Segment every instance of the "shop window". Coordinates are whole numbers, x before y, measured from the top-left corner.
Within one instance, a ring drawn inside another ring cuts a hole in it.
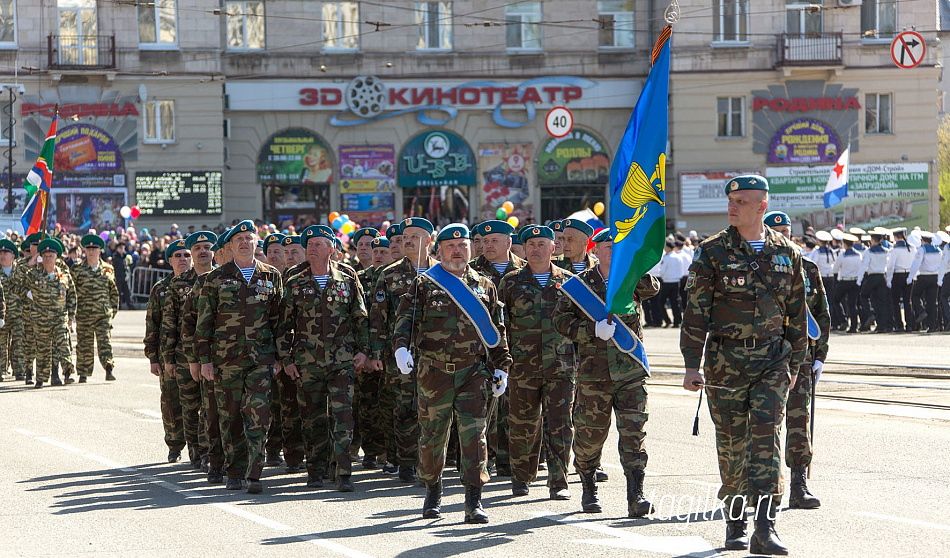
[[[0,48],[9,47],[15,47],[17,44],[16,6],[15,0],[0,0]]]
[[[861,6],[861,27],[862,39],[867,40],[884,39],[889,42],[896,35],[897,21],[897,2],[893,0],[864,0]]]
[[[599,47],[604,49],[615,48],[634,48],[634,17],[632,0],[624,0],[622,1],[598,1],[598,17],[601,26],[599,32]]]
[[[563,219],[575,211],[585,208],[591,208],[598,202],[605,202],[606,187],[602,184],[584,184],[572,185],[567,184],[563,185],[542,186],[540,190],[541,200],[541,212],[539,222],[545,222],[555,219]]]
[[[453,46],[452,29],[452,2],[415,2],[415,18],[418,30],[417,50],[451,50]]]
[[[324,49],[347,50],[354,50],[359,48],[359,4],[355,2],[324,2],[322,8]]]
[[[713,0],[713,43],[748,43],[749,0]]]
[[[176,0],[158,0],[148,3],[141,3],[137,4],[139,41],[140,48],[168,48],[177,46]]]
[[[522,2],[507,5],[505,10],[506,24],[506,45],[509,50],[540,50],[542,46],[541,27],[540,23],[542,15],[541,2]]]
[[[745,99],[742,97],[717,97],[717,103],[718,137],[725,138],[744,137],[744,111]]]
[[[803,35],[816,35],[821,33],[822,29],[822,9],[813,9],[814,4],[800,0],[786,0],[786,32],[790,35],[800,36]]]
[[[878,94],[870,93],[866,94],[865,107],[865,132],[868,134],[888,134],[892,133],[892,98],[891,94]]]
[[[255,1],[228,1],[226,5],[227,13],[227,50],[259,50],[265,47],[264,3]]]
[[[169,143],[175,141],[175,109],[173,100],[150,100],[145,102],[145,134],[144,141],[147,143]]]

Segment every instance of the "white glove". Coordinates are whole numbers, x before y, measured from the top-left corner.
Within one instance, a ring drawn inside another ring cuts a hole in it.
[[[33,296],[31,291],[28,291],[27,293],[27,297],[29,300],[33,300]]]
[[[820,378],[821,374],[823,370],[823,362],[816,360],[813,364],[812,369],[815,374],[815,383],[817,384]]]
[[[939,286],[937,287],[942,287],[943,285],[943,277],[941,277],[938,281],[937,285]]]
[[[0,328],[4,327],[5,323],[6,322],[2,319],[0,319]]]
[[[38,263],[42,263],[43,259],[42,260],[42,256],[37,256],[36,261]]]
[[[596,323],[595,328],[595,333],[597,337],[601,339],[606,341],[611,339],[613,335],[616,328],[616,323],[612,323],[608,324],[606,320],[601,320]]]
[[[399,347],[394,354],[396,360],[397,366],[402,374],[406,375],[410,374],[414,366],[414,362],[409,350],[404,347]]]
[[[887,283],[886,281],[886,286],[888,289],[892,288],[892,283],[893,282],[889,281]]]
[[[909,276],[908,277],[906,283],[906,284],[911,285],[913,282],[913,278]]]
[[[860,287],[862,285],[862,281],[860,280],[859,279],[856,283],[856,286]]]
[[[502,370],[496,369],[493,377],[492,390],[494,397],[498,398],[506,391],[508,383],[508,374]]]

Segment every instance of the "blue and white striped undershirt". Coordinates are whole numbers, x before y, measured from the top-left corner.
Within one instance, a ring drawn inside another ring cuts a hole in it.
[[[533,275],[543,288],[545,288],[549,278],[550,278],[550,272],[546,273],[536,274]]]
[[[256,267],[253,266],[248,268],[243,268],[239,267],[239,269],[244,277],[247,283],[249,283],[252,276]]]
[[[504,275],[508,266],[508,262],[498,263],[496,263],[492,262],[492,266],[496,269],[499,274]]]
[[[755,241],[748,241],[751,246],[755,249],[757,253],[761,252],[764,246],[765,242],[764,240],[757,240]]]
[[[325,289],[328,281],[328,275],[321,275],[319,276],[315,275],[314,278],[320,286],[321,289]]]
[[[572,263],[575,273],[578,274],[582,272],[586,269],[586,262],[580,262],[576,263]]]
[[[416,267],[415,270],[417,274],[418,275],[424,273],[428,270],[428,267]]]

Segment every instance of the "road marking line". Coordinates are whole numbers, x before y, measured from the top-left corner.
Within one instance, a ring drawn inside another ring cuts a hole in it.
[[[144,409],[138,409],[134,411],[157,419],[162,419],[161,413],[152,410]]]
[[[36,436],[35,439],[62,449],[72,452],[77,453],[82,453],[79,449],[62,442],[57,441],[49,438],[40,436]]]
[[[950,525],[929,522],[908,518],[879,514],[868,512],[851,512],[855,515],[863,516],[878,519],[888,520],[896,522],[909,524],[918,526],[950,531]]]
[[[283,531],[294,530],[289,526],[253,513],[232,504],[218,502],[210,505],[226,512],[274,530]]]
[[[302,535],[295,538],[321,547],[331,551],[339,553],[352,558],[372,558],[372,556],[328,540],[322,539],[314,535]]]
[[[32,432],[24,429],[14,429],[14,433],[15,432],[31,437],[35,437],[37,435]]]

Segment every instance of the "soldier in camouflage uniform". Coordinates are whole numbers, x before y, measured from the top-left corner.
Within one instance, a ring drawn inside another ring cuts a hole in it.
[[[321,488],[326,465],[331,454],[336,464],[334,478],[338,491],[352,492],[350,449],[354,424],[352,404],[354,389],[354,368],[361,368],[366,362],[368,350],[367,316],[361,288],[358,281],[330,264],[334,234],[328,226],[318,225],[305,228],[301,236],[311,269],[293,276],[286,282],[276,339],[284,374],[296,381],[304,443],[307,455],[308,488]]]
[[[211,272],[203,286],[196,302],[198,313],[194,339],[195,351],[201,362],[201,376],[208,380],[214,380],[219,415],[223,449],[226,457],[229,490],[239,490],[246,485],[247,493],[260,493],[264,490],[260,478],[263,465],[264,442],[271,417],[268,399],[276,351],[274,334],[279,316],[280,301],[283,291],[280,273],[273,267],[255,260],[257,236],[253,221],[246,220],[235,226],[226,237],[235,259]]]
[[[0,328],[0,381],[9,368],[16,379],[21,381],[25,378],[22,359],[22,349],[19,345],[22,341],[22,313],[19,298],[13,291],[13,276],[19,251],[15,244],[7,239],[1,239],[0,244],[0,290],[3,294],[5,305],[4,323]]]
[[[36,342],[36,353],[37,367],[35,388],[42,388],[44,383],[48,381],[55,361],[60,365],[67,376],[72,372],[71,349],[69,342],[69,331],[73,326],[75,318],[77,301],[75,287],[69,273],[58,269],[56,265],[56,258],[62,255],[62,244],[50,237],[39,243],[38,249],[44,265],[32,269],[27,278],[27,297],[31,302],[37,335]]]
[[[809,347],[798,373],[798,379],[789,392],[786,408],[786,464],[791,470],[789,508],[811,509],[820,507],[820,500],[809,492],[806,481],[807,471],[811,461],[813,449],[812,434],[810,429],[812,396],[827,356],[831,324],[830,310],[820,272],[816,263],[803,257],[803,267],[805,274],[805,288],[807,305],[820,333],[818,340],[809,337]],[[766,225],[791,240],[791,221],[785,213],[775,211],[764,216]]]
[[[112,320],[119,310],[119,296],[113,267],[100,259],[101,253],[105,246],[104,242],[98,235],[90,234],[82,237],[81,242],[86,254],[86,259],[76,264],[71,271],[76,286],[78,299],[77,318],[77,361],[76,366],[79,377],[79,383],[85,383],[93,371],[97,346],[100,363],[105,370],[105,378],[108,382],[116,379],[113,374],[114,362],[110,337],[112,326]]]
[[[167,245],[164,259],[172,266],[173,274],[169,279],[162,296],[157,302],[159,311],[157,344],[160,354],[161,372],[159,376],[161,391],[160,399],[163,421],[166,425],[166,432],[175,432],[177,448],[177,440],[183,440],[189,449],[189,457],[194,458],[193,454],[197,449],[197,417],[190,416],[186,424],[181,392],[176,370],[175,345],[168,346],[167,331],[171,324],[167,322],[165,314],[169,309],[167,303],[172,293],[173,285],[178,278],[178,289],[183,285],[180,276],[188,273],[192,267],[191,255],[186,248],[184,239],[178,239]],[[181,450],[174,452],[170,446],[169,463],[176,462],[180,459]],[[185,396],[190,401],[193,395],[189,393]],[[177,253],[178,257],[173,258]]]
[[[170,283],[174,276],[170,274],[153,285],[146,306],[146,325],[145,336],[143,340],[145,354],[150,363],[150,372],[160,379],[160,399],[165,443],[169,449],[168,458],[168,463],[176,463],[180,458],[181,452],[186,445],[182,421],[177,419],[173,409],[166,404],[178,400],[177,387],[177,382],[165,382],[161,343],[162,303],[166,296]],[[165,393],[173,389],[176,393]]]
[[[576,274],[580,274],[584,270],[592,268],[597,265],[597,260],[594,255],[587,253],[588,244],[594,232],[592,227],[586,222],[576,219],[564,219],[558,223],[562,229],[561,239],[563,254],[555,260],[555,264]]]
[[[37,266],[37,248],[39,241],[40,233],[34,233],[27,236],[22,242],[20,248],[21,257],[17,261],[11,276],[12,296],[16,297],[21,309],[22,318],[21,347],[26,384],[32,384],[34,376],[36,334],[34,330],[36,323],[33,305],[26,297],[28,291],[29,275]]]
[[[551,260],[558,260],[563,254],[563,232],[564,228],[562,220],[552,220],[548,225],[554,233],[555,237],[555,244],[554,253]]]
[[[506,273],[519,270],[525,266],[526,262],[511,253],[512,242],[510,236],[514,228],[505,221],[491,220],[478,224],[474,230],[481,235],[481,254],[469,264],[474,270],[490,278],[497,288]],[[499,398],[495,406],[493,416],[489,417],[488,435],[489,447],[489,461],[494,460],[496,474],[500,476],[511,476],[508,427],[509,415],[509,395],[508,391]]]
[[[286,270],[290,270],[298,265],[306,263],[306,256],[302,247],[300,235],[288,235],[280,242],[284,248],[284,255]],[[285,274],[285,279],[290,277]]]
[[[627,482],[628,518],[641,517],[651,512],[653,506],[643,497],[643,484],[648,457],[644,444],[645,433],[644,428],[648,418],[648,403],[645,385],[649,372],[641,362],[628,353],[621,351],[612,339],[618,321],[623,322],[639,340],[643,337],[640,325],[641,300],[657,295],[659,283],[647,274],[637,283],[634,294],[635,313],[614,315],[611,323],[592,321],[588,314],[564,294],[560,295],[553,319],[555,328],[563,335],[576,343],[579,363],[577,375],[576,401],[573,416],[575,431],[573,447],[575,458],[574,464],[581,478],[583,490],[581,505],[586,513],[599,513],[601,508],[595,483],[595,474],[601,463],[602,450],[609,431],[612,410],[615,416],[619,439],[620,459]],[[608,228],[593,237],[598,265],[577,275],[601,300],[606,300],[607,283],[610,278],[612,239]]]
[[[393,415],[394,449],[392,454],[387,450],[388,459],[399,466],[398,474],[401,481],[409,483],[415,482],[419,440],[418,409],[415,374],[400,375],[392,358],[391,343],[401,300],[417,275],[437,263],[427,255],[433,227],[427,220],[420,218],[410,218],[401,223],[390,239],[390,247],[397,237],[406,255],[381,271],[375,285],[370,314],[370,341],[375,361],[380,361],[384,373],[389,379],[389,385],[393,393]]]
[[[725,501],[727,513],[726,549],[749,549],[752,553],[785,554],[787,549],[774,532],[775,514],[783,492],[781,427],[789,388],[802,364],[807,350],[805,289],[800,251],[778,233],[765,227],[763,220],[768,203],[768,181],[757,175],[735,177],[726,183],[730,227],[703,242],[695,252],[687,280],[688,299],[681,330],[681,349],[685,362],[684,388],[693,392],[707,384],[728,389],[707,388],[708,404],[716,430],[716,439],[722,485],[718,496]],[[750,541],[746,534],[746,497],[755,507],[755,529]],[[699,370],[704,348],[707,380]]]
[[[379,402],[381,381],[383,376],[380,364],[379,370],[366,366],[356,371],[353,406],[355,424],[351,453],[355,454],[361,446],[364,454],[362,464],[365,469],[376,469],[378,465],[377,457],[385,453],[385,442],[379,415]],[[350,239],[356,246],[358,262],[357,277],[364,295],[364,305],[368,308],[368,293],[372,294],[372,289],[375,284],[374,241],[377,237],[385,240],[375,228],[368,227],[357,230]]]
[[[357,260],[352,267],[357,271],[364,270],[372,265],[372,240],[381,234],[377,229],[370,227],[364,227],[353,233],[350,240],[351,244],[356,247],[356,252]]]
[[[471,258],[469,232],[463,224],[453,224],[442,229],[437,238],[440,266],[451,278],[453,287],[474,293],[470,307],[464,311],[428,273],[413,279],[408,293],[401,301],[392,341],[395,360],[403,376],[408,376],[415,366],[410,350],[418,357],[419,476],[428,488],[423,510],[423,518],[438,518],[441,513],[442,477],[452,417],[458,421],[461,455],[461,479],[465,489],[465,523],[488,523],[488,517],[481,505],[481,488],[488,481],[486,427],[488,411],[488,383],[493,378],[492,392],[497,399],[505,390],[511,361],[506,340],[501,306],[494,284],[467,266]],[[483,341],[483,336],[492,333],[478,330],[468,313],[477,311],[486,318],[498,337],[492,341]],[[416,242],[410,242],[410,232],[418,228],[418,218],[413,218],[404,229],[405,245],[410,251]]]
[[[539,466],[539,454],[543,440],[550,448],[548,459],[550,470],[547,483],[551,499],[565,500],[570,498],[567,476],[567,466],[573,438],[571,412],[574,396],[574,345],[555,331],[552,319],[558,296],[558,286],[574,275],[551,263],[554,246],[554,232],[546,226],[529,226],[522,229],[521,240],[526,246],[527,266],[505,275],[498,288],[499,299],[507,310],[506,330],[512,359],[509,393],[510,403],[509,428],[513,494],[519,496],[528,495],[529,483],[535,480]],[[542,418],[547,423],[547,434],[543,435]]]

